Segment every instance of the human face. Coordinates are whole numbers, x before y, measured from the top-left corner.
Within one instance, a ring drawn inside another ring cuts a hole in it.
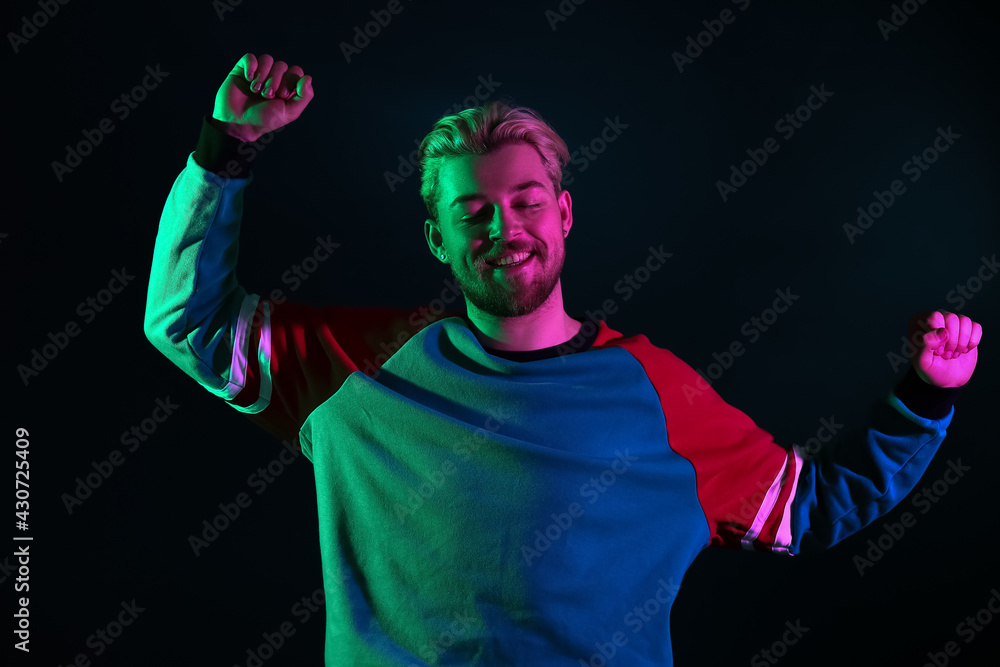
[[[505,146],[486,155],[450,158],[442,166],[439,173],[441,196],[438,203],[440,242],[453,274],[470,304],[487,314],[502,318],[519,317],[533,312],[551,298],[557,286],[565,257],[565,236],[572,225],[571,200],[568,192],[563,191],[557,196],[536,150],[525,142]],[[433,226],[429,220],[425,228],[432,251],[437,251]],[[498,260],[511,257],[522,260],[506,266],[497,265]],[[525,259],[518,253],[529,253]]]

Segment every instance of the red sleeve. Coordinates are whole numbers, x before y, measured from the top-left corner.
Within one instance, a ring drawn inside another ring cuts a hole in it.
[[[447,311],[434,316],[424,307],[407,310],[334,306],[314,307],[284,302],[278,304],[262,298],[250,322],[241,323],[247,332],[246,377],[244,387],[230,403],[238,410],[248,413],[251,420],[298,448],[298,432],[308,415],[318,406],[335,393],[351,373],[359,370],[374,378],[384,363],[410,338],[432,322],[460,314]]]
[[[775,443],[771,434],[756,425],[750,417],[724,401],[696,371],[669,351],[653,346],[644,335],[612,342],[626,349],[641,363],[661,402],[669,447],[692,463],[696,479],[698,498],[707,519],[711,545],[738,549],[781,550],[776,539],[786,515],[785,509],[795,490],[800,463],[794,452]]]

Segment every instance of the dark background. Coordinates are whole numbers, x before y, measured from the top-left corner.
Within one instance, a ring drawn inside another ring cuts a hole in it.
[[[552,29],[546,14],[560,3],[409,3],[348,64],[339,46],[387,3],[194,3],[68,2],[16,51],[10,40],[40,5],[18,0],[3,8],[4,211],[0,232],[7,389],[2,414],[7,456],[13,458],[16,426],[31,432],[31,659],[18,652],[9,664],[68,665],[81,653],[95,665],[247,665],[247,653],[287,620],[297,630],[265,665],[321,665],[324,623],[321,613],[303,622],[292,606],[322,586],[311,465],[301,457],[258,494],[247,479],[278,456],[282,445],[170,365],[144,338],[142,324],[149,265],[160,212],[226,73],[246,51],[272,54],[314,75],[316,96],[306,112],[256,157],[247,197],[238,276],[251,292],[281,289],[291,299],[318,304],[414,306],[437,297],[448,274],[427,252],[417,174],[390,191],[385,178],[441,115],[474,93],[480,75],[501,83],[493,94],[539,110],[574,150],[598,137],[607,117],[629,125],[584,172],[570,166],[575,217],[563,278],[567,310],[576,316],[612,297],[619,307],[608,323],[626,335],[641,333],[701,370],[735,340],[747,347],[713,386],[783,444],[803,444],[827,417],[854,428],[904,374],[888,362],[915,311],[943,308],[971,316],[986,330],[978,370],[957,404],[953,425],[921,485],[941,480],[950,459],[972,468],[924,516],[907,499],[886,517],[823,554],[793,558],[715,551],[704,553],[687,574],[671,619],[677,665],[747,665],[797,620],[810,629],[778,665],[922,665],[953,640],[961,650],[951,665],[999,664],[1000,618],[966,643],[955,626],[984,607],[1000,580],[996,559],[997,456],[994,429],[998,280],[989,280],[961,309],[946,296],[997,252],[996,24],[984,3],[928,1],[884,40],[877,23],[893,14],[891,2],[750,3],[744,12],[728,1],[657,4],[587,0]],[[781,148],[724,203],[715,184],[772,136]],[[853,244],[842,228],[897,178],[908,190]],[[187,541],[243,491],[253,502],[197,557]],[[861,577],[853,561],[906,510],[918,521]],[[670,56],[728,7],[736,17],[681,73]],[[280,277],[329,234],[341,247],[296,291]],[[900,169],[948,126],[962,136],[914,183]],[[773,125],[822,84],[834,95],[788,140]],[[660,245],[674,256],[627,301],[613,287]],[[26,385],[16,370],[71,321],[80,332]],[[69,514],[62,498],[116,449],[125,461]],[[801,298],[751,345],[741,325],[770,306],[779,287]],[[115,128],[61,181],[52,167],[106,117]],[[113,101],[141,82],[148,66],[170,74],[123,120],[111,108]],[[167,398],[179,407],[133,452],[119,438]],[[76,308],[123,269],[135,279],[88,323]],[[110,623],[131,600],[144,610],[100,656],[87,638]],[[12,540],[0,553],[3,599],[13,601]]]

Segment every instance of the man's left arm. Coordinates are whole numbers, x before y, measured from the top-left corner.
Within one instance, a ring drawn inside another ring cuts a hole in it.
[[[983,328],[967,317],[941,311],[912,317],[909,327],[914,347],[913,366],[887,397],[874,405],[865,428],[848,430],[841,436],[828,438],[818,451],[775,443],[773,436],[737,408],[727,403],[694,369],[668,352],[645,346],[633,346],[646,367],[648,375],[662,401],[669,447],[691,463],[696,479],[698,498],[708,524],[709,546],[790,554],[830,547],[889,511],[916,486],[943,440],[954,413],[953,404],[961,387],[968,382],[976,365]]]
[[[837,446],[823,447],[814,458],[810,452],[794,449],[789,454],[788,465],[797,471],[781,517],[790,540],[789,553],[827,548],[856,532],[890,510],[914,489],[942,442],[954,413],[953,405],[962,387],[969,381],[976,366],[982,327],[968,317],[944,311],[914,315],[910,322],[910,338],[915,350],[908,373],[885,401],[876,406],[862,443],[846,439]]]

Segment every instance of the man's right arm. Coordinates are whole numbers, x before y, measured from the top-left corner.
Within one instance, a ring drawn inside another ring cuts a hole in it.
[[[186,166],[174,183],[163,210],[154,249],[144,325],[145,334],[152,344],[174,363],[215,395],[231,401],[242,388],[245,380],[248,330],[257,306],[257,297],[246,293],[236,280],[235,272],[244,189],[252,179],[248,165],[238,151],[240,140],[225,133],[205,118],[196,152],[189,155]]]
[[[313,96],[311,81],[299,68],[247,53],[235,66],[217,93],[214,114],[204,121],[198,146],[175,182],[166,201],[155,243],[144,325],[145,333],[150,342],[188,375],[271,432],[296,445],[300,427],[310,412],[335,392],[351,374],[360,371],[374,377],[383,362],[410,337],[439,316],[428,317],[423,307],[410,310],[332,306],[320,308],[248,295],[235,276],[244,190],[253,178],[239,150],[242,141],[251,141],[294,120]],[[271,95],[261,94],[273,86]]]
[[[244,191],[253,178],[238,149],[241,142],[222,131],[206,117],[198,145],[172,187],[162,214],[154,250],[144,324],[145,333],[150,342],[185,373],[267,430],[297,446],[299,429],[310,412],[331,394],[356,370],[374,376],[382,364],[404,341],[435,319],[421,308],[401,311],[389,308],[330,306],[319,308],[284,301],[276,302],[246,292],[235,276]]]
[[[216,93],[213,115],[204,119],[196,152],[189,155],[186,165],[174,183],[163,210],[154,249],[143,330],[151,343],[188,375],[241,411],[256,414],[268,406],[269,387],[264,386],[260,375],[267,372],[266,364],[271,352],[268,336],[269,303],[245,292],[235,277],[244,190],[253,178],[239,148],[244,141],[252,141],[297,119],[313,97],[312,80],[303,70],[265,54],[258,57],[247,52],[231,70]],[[258,394],[248,403],[244,397],[232,402],[248,384]]]

